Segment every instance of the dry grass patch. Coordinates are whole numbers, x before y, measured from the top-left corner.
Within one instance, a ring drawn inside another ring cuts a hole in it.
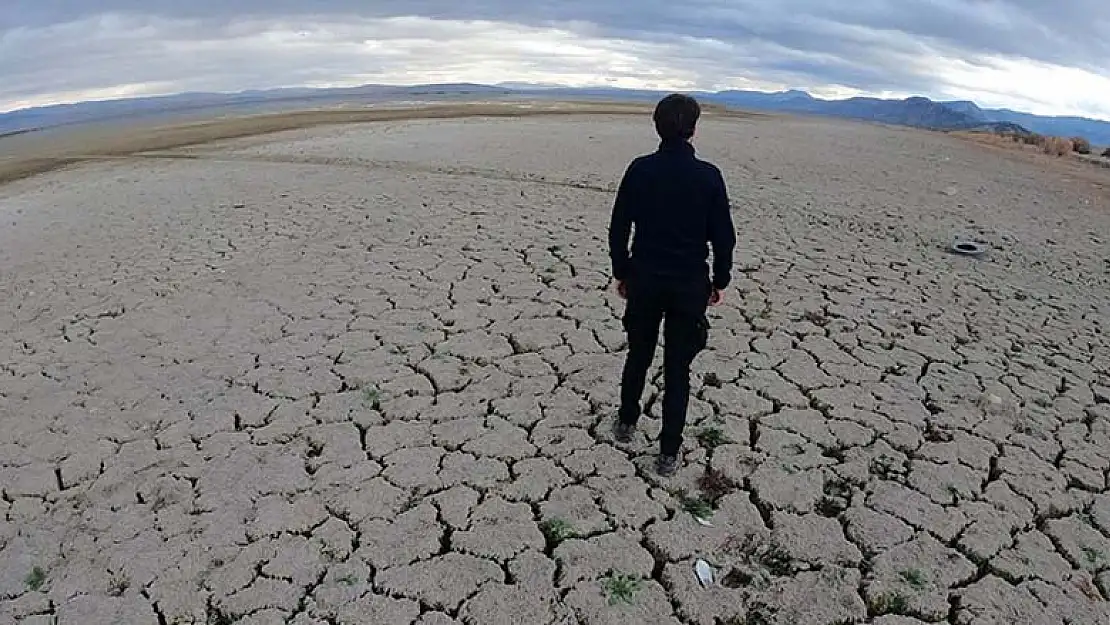
[[[1043,147],[1046,141],[1046,137],[1037,133],[1031,133],[1022,137],[1023,144],[1039,147]]]
[[[1075,152],[1086,155],[1091,153],[1091,143],[1085,138],[1076,136],[1070,139]]]
[[[1067,155],[1073,152],[1074,147],[1071,140],[1059,137],[1047,137],[1042,149],[1047,154],[1060,157]]]

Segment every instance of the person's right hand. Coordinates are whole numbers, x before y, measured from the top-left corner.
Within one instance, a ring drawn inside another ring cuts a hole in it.
[[[723,302],[724,298],[724,292],[720,289],[712,288],[708,303],[710,307],[711,306],[718,306]]]

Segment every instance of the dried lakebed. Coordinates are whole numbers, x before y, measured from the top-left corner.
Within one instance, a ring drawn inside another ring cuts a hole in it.
[[[654,147],[649,120],[638,117],[535,117],[523,119],[416,120],[304,130],[84,165],[0,188],[0,624],[617,624],[1103,624],[1110,618],[1110,346],[1106,334],[1109,213],[1105,194],[943,136],[830,121],[769,118],[706,121],[697,147],[721,166],[730,184],[738,232],[737,277],[724,306],[713,311],[710,347],[697,361],[683,469],[664,481],[651,472],[659,402],[632,445],[615,445],[609,433],[625,344],[603,244],[613,189],[629,158]],[[954,237],[987,240],[993,249],[980,259],[947,252]],[[713,566],[716,582],[704,589],[693,573],[697,558]]]

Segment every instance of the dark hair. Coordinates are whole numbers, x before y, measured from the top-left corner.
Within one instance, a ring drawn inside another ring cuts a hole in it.
[[[662,140],[687,140],[693,137],[696,126],[701,113],[700,105],[694,98],[681,94],[672,94],[663,98],[656,106],[653,118],[657,132]]]

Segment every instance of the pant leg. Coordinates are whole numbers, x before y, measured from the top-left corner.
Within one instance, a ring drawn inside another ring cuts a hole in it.
[[[656,293],[648,286],[629,283],[628,299],[623,322],[628,338],[629,347],[624,367],[621,384],[621,404],[619,415],[621,422],[628,424],[636,424],[642,413],[641,401],[648,371],[652,363],[658,338],[659,327],[663,316],[663,311]]]
[[[660,452],[665,455],[676,455],[682,445],[690,394],[690,370],[693,360],[706,346],[708,335],[708,322],[705,315],[709,293],[708,288],[681,288],[672,292],[666,311],[665,331],[663,426],[660,438]]]

